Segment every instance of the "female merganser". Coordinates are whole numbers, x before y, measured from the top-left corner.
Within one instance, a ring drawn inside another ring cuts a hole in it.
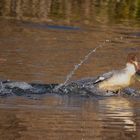
[[[74,94],[78,93],[80,95],[105,95],[106,93],[110,95],[110,93],[112,94],[116,93],[122,89],[127,87],[132,83],[134,75],[140,75],[140,66],[136,56],[136,54],[132,53],[130,54],[128,54],[126,66],[124,69],[120,70],[115,70],[96,77],[93,77],[70,82],[61,86],[58,84],[30,84],[23,82],[19,82],[7,80],[0,80],[0,96],[4,96],[8,94],[17,94],[15,95],[25,94],[23,95],[30,93],[29,94],[33,93],[37,94],[44,93],[50,93],[55,92],[64,94],[67,93]],[[0,61],[6,61],[2,59],[3,60],[0,59]]]
[[[101,90],[106,91],[110,91],[115,92],[119,91],[124,88],[128,87],[134,80],[133,81],[136,72],[139,70],[140,70],[140,66],[138,62],[138,60],[135,53],[131,53],[129,54],[128,54],[126,66],[124,69],[120,70],[115,70],[108,73],[106,73],[100,76],[95,80],[94,84],[97,84],[97,87]]]
[[[59,88],[53,88],[58,90],[53,90],[59,93],[60,92],[69,94],[70,93],[75,94],[77,93],[81,95],[89,95],[87,94],[94,95],[105,95],[107,92],[107,95],[117,93],[122,89],[128,87],[134,80],[136,72],[140,70],[140,67],[135,53],[132,53],[128,54],[126,66],[124,69],[120,70],[114,70],[110,72],[106,73],[96,77],[85,78],[80,80],[74,81],[72,81],[64,85]]]

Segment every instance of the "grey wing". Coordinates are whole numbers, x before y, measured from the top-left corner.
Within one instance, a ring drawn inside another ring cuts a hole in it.
[[[114,71],[112,71],[107,73],[106,73],[99,76],[93,77],[89,77],[75,81],[70,82],[69,84],[72,83],[74,83],[80,86],[81,84],[81,86],[86,85],[84,86],[90,85],[94,85],[105,80],[110,78],[114,73]]]
[[[108,79],[112,77],[114,73],[114,71],[112,71],[107,73],[106,73],[99,76],[97,78],[94,82],[94,84],[96,84]]]

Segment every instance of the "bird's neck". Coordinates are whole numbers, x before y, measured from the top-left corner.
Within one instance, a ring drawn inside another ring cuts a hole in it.
[[[136,72],[136,70],[134,64],[130,63],[127,63],[125,69],[126,72],[131,76],[135,74]]]

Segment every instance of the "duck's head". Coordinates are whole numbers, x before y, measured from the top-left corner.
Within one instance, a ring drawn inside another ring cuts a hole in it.
[[[138,72],[136,71],[140,71],[140,63],[138,62],[137,53],[129,53],[127,57],[127,64],[132,65],[135,67],[135,71]]]

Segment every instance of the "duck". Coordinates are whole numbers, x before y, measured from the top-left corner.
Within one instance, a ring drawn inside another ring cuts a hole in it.
[[[84,95],[90,94],[91,95],[113,95],[119,94],[130,91],[131,90],[127,90],[131,84],[135,82],[136,78],[139,82],[140,70],[140,65],[138,61],[137,53],[129,53],[127,56],[126,62],[126,66],[122,69],[109,71],[109,72],[101,74],[96,76],[83,78],[78,80],[71,81],[61,86],[55,86],[59,88],[53,88],[55,89],[54,92],[70,94],[79,94],[83,96]]]
[[[140,72],[140,65],[138,61],[137,54],[135,53],[129,53],[127,57],[127,60],[126,65],[123,69],[119,70],[113,70],[107,73],[101,75],[97,77],[97,78],[94,83],[98,88],[98,89],[102,91],[107,91],[108,93],[108,91],[117,93],[121,91],[123,89],[130,86],[135,80],[134,81],[135,77],[134,79],[136,72],[137,74],[139,70]]]

